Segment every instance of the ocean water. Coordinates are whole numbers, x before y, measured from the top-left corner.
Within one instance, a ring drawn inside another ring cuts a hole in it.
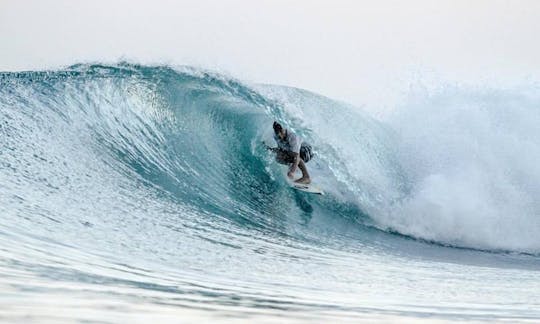
[[[535,85],[512,89],[485,89],[454,86],[416,94],[383,121],[349,105],[307,91],[283,86],[245,84],[227,76],[190,67],[143,66],[123,63],[115,65],[77,65],[61,70],[0,74],[0,322],[84,322],[99,323],[150,322],[256,322],[459,321],[540,321],[540,96]],[[279,120],[312,144],[318,156],[307,164],[314,180],[326,191],[325,197],[296,192],[287,186],[284,167],[275,163],[260,142],[271,142],[271,121]]]

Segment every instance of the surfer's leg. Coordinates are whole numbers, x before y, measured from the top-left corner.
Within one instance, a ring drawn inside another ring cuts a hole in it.
[[[302,173],[302,177],[299,179],[298,179],[295,181],[296,183],[307,184],[311,183],[310,177],[305,164],[303,160],[301,158],[298,165]]]
[[[294,162],[293,157],[289,154],[286,152],[280,151],[276,153],[276,161],[281,164],[289,164]]]
[[[286,160],[286,157],[284,153],[282,152],[277,152],[276,155],[276,161],[281,164],[288,164]]]

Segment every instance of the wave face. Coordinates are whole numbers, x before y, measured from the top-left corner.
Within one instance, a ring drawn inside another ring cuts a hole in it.
[[[4,316],[11,321],[29,315],[54,320],[54,308],[71,320],[129,320],[147,313],[166,321],[178,315],[199,319],[217,316],[280,318],[284,312],[298,321],[317,319],[420,317],[427,315],[444,318],[539,318],[530,301],[539,300],[540,206],[536,198],[540,193],[540,143],[538,97],[526,92],[475,92],[451,89],[413,101],[384,124],[347,105],[300,89],[265,85],[246,85],[225,76],[192,68],[153,67],[121,64],[115,66],[77,65],[60,71],[0,73],[0,212],[1,270],[7,277],[0,284],[11,311]],[[261,141],[271,142],[271,121],[279,120],[315,146],[317,157],[307,165],[314,178],[328,195],[317,197],[290,190],[284,178],[284,171],[262,147]],[[64,311],[75,306],[89,311],[75,314]],[[441,280],[448,281],[448,291],[440,293]],[[477,301],[488,293],[493,298],[481,305]],[[21,307],[21,301],[31,302],[33,312]]]

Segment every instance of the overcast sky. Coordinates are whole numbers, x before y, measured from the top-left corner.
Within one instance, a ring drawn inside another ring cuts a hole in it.
[[[0,71],[52,68],[80,62],[111,62],[126,60],[143,63],[165,63],[173,65],[196,65],[224,72],[241,79],[258,82],[291,85],[311,90],[359,105],[381,102],[405,89],[414,76],[424,78],[436,76],[450,81],[461,82],[507,81],[528,77],[537,79],[540,74],[540,1],[456,0],[373,1],[343,0],[322,1],[204,0],[169,1],[105,0],[80,1],[70,0],[0,0]]]

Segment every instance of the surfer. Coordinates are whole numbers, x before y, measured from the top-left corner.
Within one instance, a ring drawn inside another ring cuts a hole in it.
[[[276,161],[281,164],[289,164],[290,166],[287,175],[290,179],[292,179],[297,168],[300,168],[302,173],[302,177],[294,181],[297,183],[304,184],[310,184],[311,180],[305,164],[311,159],[313,155],[311,146],[307,143],[303,143],[301,138],[289,130],[282,127],[278,122],[274,121],[273,126],[274,134],[274,138],[278,146],[276,148],[266,147],[276,153]]]

